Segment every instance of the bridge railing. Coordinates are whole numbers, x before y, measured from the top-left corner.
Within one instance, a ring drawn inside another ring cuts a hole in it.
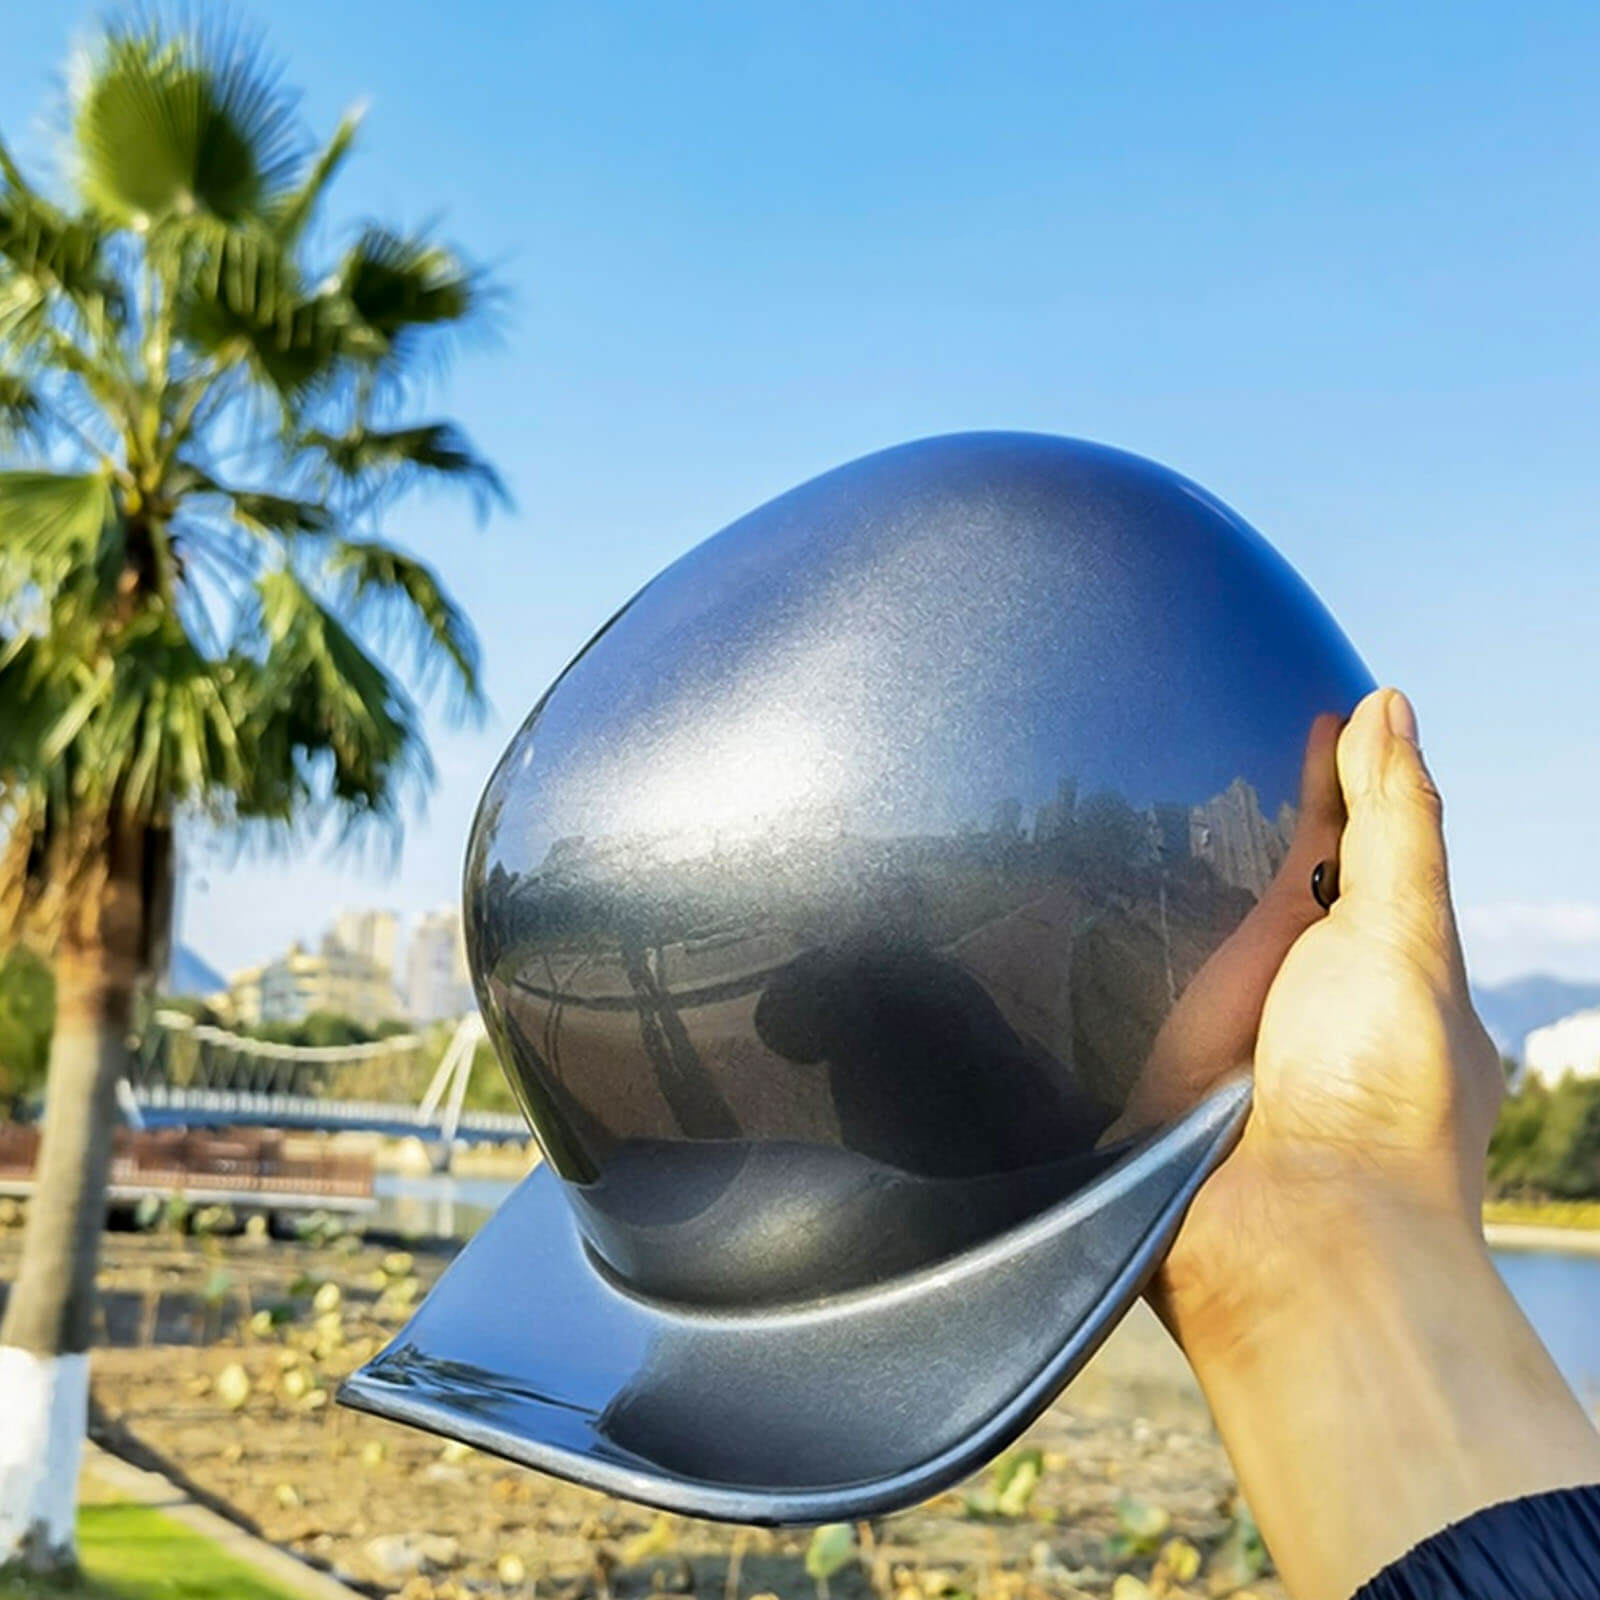
[[[486,1034],[476,1011],[460,1019],[419,1102],[339,1095],[333,1087],[339,1069],[403,1060],[412,1065],[425,1044],[415,1033],[346,1046],[306,1047],[253,1039],[196,1021],[181,1012],[157,1011],[136,1052],[134,1069],[119,1094],[129,1119],[149,1126],[246,1124],[309,1129],[367,1129],[392,1133],[410,1132],[451,1142],[459,1136],[505,1140],[527,1138],[526,1122],[516,1113],[467,1112],[464,1103],[477,1051]]]
[[[180,1011],[158,1009],[138,1040],[129,1077],[135,1088],[158,1085],[297,1095],[327,1094],[339,1069],[376,1063],[409,1064],[425,1049],[423,1038],[411,1032],[368,1042],[337,1046],[299,1046],[252,1038],[197,1021]]]

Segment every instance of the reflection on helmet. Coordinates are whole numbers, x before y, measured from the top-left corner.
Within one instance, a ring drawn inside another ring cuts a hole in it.
[[[793,1063],[822,1065],[841,1140],[848,1147],[900,1171],[934,1177],[972,1177],[1041,1164],[1091,1144],[1110,1119],[1108,1113],[1059,1075],[1044,1048],[1016,1031],[983,984],[958,961],[929,948],[870,940],[804,952],[771,975],[755,1008],[754,1027],[763,1044]],[[885,1067],[905,1051],[908,1041],[916,1041],[918,1060],[914,1094]]]
[[[1366,687],[1365,671],[1316,599],[1268,547],[1221,504],[1161,467],[1099,447],[1029,435],[970,435],[907,446],[839,469],[767,505],[692,552],[640,593],[577,658],[519,731],[487,791],[468,854],[468,939],[480,1000],[505,1065],[597,1257],[629,1287],[677,1300],[746,1305],[856,1287],[950,1254],[1073,1192],[1248,1057],[1264,986],[1292,935],[1322,912],[1309,890],[1313,865],[1336,854],[1338,819],[1323,713],[1345,714]]]

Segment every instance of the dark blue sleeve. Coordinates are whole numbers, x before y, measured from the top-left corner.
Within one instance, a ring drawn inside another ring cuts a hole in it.
[[[1552,1492],[1487,1508],[1427,1539],[1364,1586],[1352,1600],[1600,1600],[1600,1485]]]

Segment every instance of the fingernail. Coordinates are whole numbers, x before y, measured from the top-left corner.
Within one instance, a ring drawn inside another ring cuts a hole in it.
[[[1390,730],[1395,736],[1414,744],[1418,743],[1418,726],[1414,709],[1405,695],[1398,691],[1391,691],[1387,699],[1387,719]]]

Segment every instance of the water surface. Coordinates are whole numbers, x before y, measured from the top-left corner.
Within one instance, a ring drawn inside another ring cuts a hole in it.
[[[1573,1388],[1592,1412],[1600,1408],[1600,1256],[1550,1251],[1507,1251],[1494,1254],[1499,1271]]]

